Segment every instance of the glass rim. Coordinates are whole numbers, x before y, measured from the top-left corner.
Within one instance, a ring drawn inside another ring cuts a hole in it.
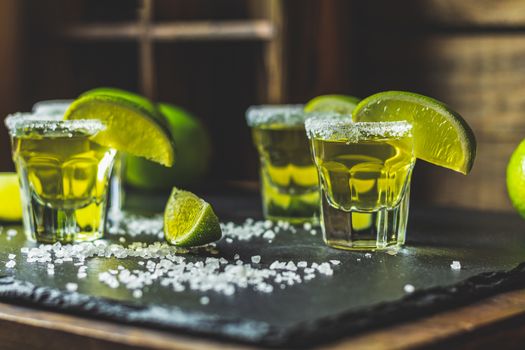
[[[105,124],[101,121],[96,119],[63,120],[61,115],[26,113],[15,113],[9,115],[5,118],[4,122],[11,136],[22,136],[37,135],[40,137],[55,137],[66,136],[71,137],[75,134],[79,134],[88,136],[92,136],[106,128]]]
[[[266,105],[255,105],[248,108],[245,115],[248,126],[253,127],[262,126],[272,124],[281,124],[293,126],[294,125],[300,125],[304,123],[307,114],[304,110],[304,105],[300,104],[268,104]]]
[[[322,117],[316,117],[308,118],[305,122],[305,127],[307,135],[309,139],[334,140],[343,140],[347,142],[358,142],[363,140],[389,138],[399,138],[411,135],[412,128],[412,124],[406,121],[367,122],[354,122],[350,115],[338,115],[340,116]]]

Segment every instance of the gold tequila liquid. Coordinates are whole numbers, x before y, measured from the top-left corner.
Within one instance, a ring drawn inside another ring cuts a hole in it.
[[[415,160],[412,150],[412,135],[408,135],[392,138],[372,137],[354,142],[350,140],[326,140],[313,137],[311,144],[317,166],[320,173],[323,198],[322,207],[322,224],[326,242],[331,246],[348,249],[358,249],[383,248],[387,246],[404,243],[408,210],[410,179]]]
[[[102,237],[104,229],[108,182],[114,159],[115,151],[99,145],[91,141],[89,135],[76,131],[68,134],[50,137],[36,134],[24,135],[12,138],[13,155],[21,181],[23,194],[28,197],[25,202],[29,207],[24,210],[24,224],[29,223],[33,234],[38,241],[47,242],[67,242],[92,240]]]
[[[318,177],[316,168],[312,160],[305,130],[303,125],[295,126],[275,124],[254,127],[252,131],[254,143],[259,152],[261,165],[261,173],[263,208],[265,217],[272,220],[285,220],[293,223],[312,222],[317,222],[319,203]]]

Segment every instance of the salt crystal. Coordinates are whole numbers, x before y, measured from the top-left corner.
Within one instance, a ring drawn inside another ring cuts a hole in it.
[[[302,268],[308,267],[306,266],[308,265],[306,261],[301,261],[297,263],[297,267]]]
[[[295,264],[293,261],[289,261],[286,266],[286,269],[292,271],[296,271],[297,269],[296,265]]]
[[[14,254],[10,254],[9,253],[8,258],[11,260],[16,258],[16,255]]]
[[[308,222],[304,223],[303,226],[304,230],[309,231],[312,229],[312,224]]]
[[[275,234],[274,231],[270,230],[267,230],[263,235],[262,237],[265,239],[271,240],[275,238]]]
[[[453,261],[451,265],[450,264],[451,269],[455,270],[459,270],[461,269],[461,265],[460,261]]]
[[[414,286],[410,284],[406,284],[404,287],[404,291],[409,294],[414,292],[415,291],[415,287]]]
[[[142,290],[138,289],[134,290],[133,289],[132,296],[135,298],[140,298],[144,295],[143,294]]]
[[[4,265],[8,268],[12,268],[15,267],[16,263],[14,260],[10,260]]]
[[[18,232],[16,231],[18,230],[12,229],[8,229],[6,232],[8,237],[12,237],[16,236]]]
[[[71,283],[66,283],[66,290],[70,292],[74,292],[77,291],[78,287],[79,286],[75,283],[69,282]]]
[[[210,301],[209,297],[204,296],[199,299],[201,300],[199,300],[201,305],[208,305]]]
[[[312,235],[316,235],[317,231],[312,229],[311,231],[310,229],[310,234]]]
[[[365,253],[364,257],[365,256],[367,258],[371,258],[372,257],[371,253]]]
[[[251,259],[252,263],[258,264],[258,262],[259,264],[261,260],[261,256],[257,255],[256,256],[252,256]]]
[[[234,260],[238,260],[240,258],[239,254],[235,254],[234,256]]]
[[[330,263],[334,265],[339,265],[341,262],[338,260],[330,260]]]

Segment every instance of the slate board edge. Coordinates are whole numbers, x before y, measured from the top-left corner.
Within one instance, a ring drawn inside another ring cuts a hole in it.
[[[308,347],[324,344],[364,331],[425,316],[456,307],[466,305],[496,294],[525,287],[525,262],[510,271],[486,272],[469,278],[456,284],[445,287],[437,287],[418,291],[399,300],[375,305],[358,310],[340,313],[336,315],[299,323],[291,327],[279,328],[259,321],[208,315],[197,312],[192,313],[175,308],[165,308],[157,306],[143,306],[59,290],[53,288],[36,286],[28,282],[21,281],[9,276],[0,276],[0,301],[15,304],[35,307],[92,318],[99,318],[126,324],[173,331],[224,341],[232,341],[275,348]]]

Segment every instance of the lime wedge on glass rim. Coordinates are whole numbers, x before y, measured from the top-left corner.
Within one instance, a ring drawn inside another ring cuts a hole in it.
[[[356,107],[360,100],[356,97],[345,95],[329,94],[331,95],[324,95],[318,96],[312,99],[305,105],[304,110],[306,112],[335,112],[343,114],[351,114],[355,107]]]
[[[399,91],[388,91],[378,93],[366,98],[359,103],[353,112],[353,121],[358,122],[368,122],[407,121],[411,123],[413,127],[412,131],[414,139],[414,151],[416,157],[436,165],[444,167],[465,174],[469,173],[473,165],[476,153],[476,141],[473,131],[462,117],[445,104],[432,98],[414,93]]]
[[[175,155],[174,148],[170,135],[163,123],[162,118],[154,106],[146,99],[140,96],[117,89],[106,89],[112,91],[105,91],[101,88],[94,90],[83,95],[72,103],[64,115],[64,119],[97,119],[103,121],[107,128],[93,136],[93,141],[105,146],[136,156],[143,157],[169,167],[173,165]]]
[[[166,240],[171,244],[181,247],[186,247],[201,246],[218,240],[222,237],[222,233],[219,221],[212,208],[211,205],[191,192],[180,190],[174,187],[166,206],[164,214],[164,230]]]

